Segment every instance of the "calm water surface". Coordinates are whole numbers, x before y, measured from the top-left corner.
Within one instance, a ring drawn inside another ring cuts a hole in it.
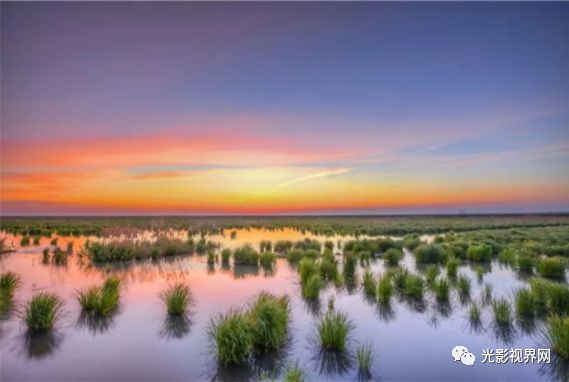
[[[454,290],[449,306],[439,306],[429,294],[422,306],[395,299],[387,310],[366,299],[360,287],[338,289],[331,285],[321,293],[320,304],[309,303],[301,298],[298,274],[281,258],[272,273],[256,267],[207,265],[205,256],[184,256],[123,266],[95,267],[73,254],[66,266],[44,265],[41,260],[41,250],[49,243],[49,239],[42,239],[41,245],[19,248],[17,252],[0,256],[0,271],[14,271],[21,275],[23,282],[15,297],[20,305],[39,291],[55,292],[65,300],[65,310],[54,332],[46,335],[29,335],[18,314],[13,314],[0,324],[0,380],[58,380],[233,380],[253,379],[261,375],[278,378],[286,364],[298,360],[307,373],[308,380],[356,380],[358,376],[353,352],[334,358],[319,352],[312,342],[314,323],[319,314],[325,310],[328,298],[334,295],[336,309],[346,312],[355,324],[351,348],[362,342],[371,342],[374,351],[373,380],[503,380],[514,381],[537,380],[567,380],[567,365],[553,358],[551,364],[480,364],[483,348],[531,348],[546,347],[541,340],[539,322],[534,328],[516,323],[509,332],[499,331],[493,326],[490,307],[484,307],[481,327],[472,327],[468,319],[468,304],[460,301]],[[206,333],[210,317],[235,305],[242,305],[261,290],[290,295],[292,312],[291,337],[287,347],[278,353],[254,359],[249,367],[226,369],[218,365]],[[109,274],[120,275],[124,280],[121,309],[107,320],[85,320],[75,299],[76,290],[101,282]],[[511,298],[512,291],[525,284],[511,269],[492,262],[481,284],[470,266],[464,266],[458,271],[472,280],[472,298],[479,300],[484,283],[492,284],[494,297],[503,296]],[[188,320],[172,321],[166,318],[157,294],[170,284],[178,281],[186,281],[192,289],[196,303]],[[225,247],[235,247],[248,242],[256,246],[260,240],[300,239],[308,236],[322,241],[331,239],[293,231],[238,230],[236,240],[228,236],[210,236]],[[478,359],[471,368],[452,361],[450,351],[457,344],[466,346]],[[412,254],[406,252],[403,264],[413,272],[418,272]],[[88,238],[60,238],[59,245],[64,249],[67,240],[73,240],[77,249]],[[376,274],[384,272],[383,261],[378,259],[370,264]],[[3,234],[10,241],[19,242],[19,238]],[[346,237],[333,237],[333,241],[350,239]],[[184,235],[173,231],[170,235]]]

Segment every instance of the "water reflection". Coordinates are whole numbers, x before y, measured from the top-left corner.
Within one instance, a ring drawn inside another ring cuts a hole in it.
[[[93,335],[102,334],[106,332],[111,329],[114,325],[114,317],[117,313],[116,311],[111,314],[107,316],[86,312],[81,312],[77,320],[76,324],[78,328],[87,328]]]
[[[180,339],[188,334],[193,323],[190,315],[181,315],[177,316],[167,315],[164,320],[160,332],[160,337],[168,339]]]
[[[388,322],[395,318],[395,312],[390,302],[386,302],[388,303],[380,303],[376,305],[376,312],[381,321]]]
[[[515,327],[512,324],[502,325],[494,323],[494,334],[496,338],[501,341],[506,345],[511,345],[515,339],[516,333]]]
[[[569,381],[569,360],[564,359],[558,356],[554,352],[551,355],[551,362],[548,364],[542,364],[539,369],[539,374],[549,380],[554,381],[564,382]]]
[[[234,264],[233,275],[235,279],[239,279],[258,276],[259,272],[259,266],[251,265],[235,265]]]
[[[353,367],[354,361],[353,355],[348,351],[333,351],[320,348],[311,359],[315,366],[315,370],[317,370],[319,374],[329,377],[337,376],[341,376],[345,374]]]
[[[60,347],[63,338],[61,334],[55,331],[27,331],[24,335],[24,343],[26,354],[29,359],[34,359],[39,360],[47,357]]]

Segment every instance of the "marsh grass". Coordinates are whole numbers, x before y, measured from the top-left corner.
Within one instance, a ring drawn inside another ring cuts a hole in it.
[[[21,279],[16,273],[12,272],[5,272],[0,275],[0,316],[4,315],[10,310],[13,305],[14,298],[14,294],[16,290],[21,284]]]
[[[477,265],[475,269],[475,271],[477,278],[477,280],[480,284],[483,280],[485,272],[485,268],[481,265]]]
[[[356,279],[355,270],[356,270],[357,262],[357,258],[354,254],[350,253],[346,253],[344,254],[343,265],[343,274],[345,279],[354,280]]]
[[[425,276],[427,284],[432,287],[434,284],[438,275],[439,275],[439,268],[437,265],[431,264],[432,265],[428,265],[425,271]]]
[[[541,276],[545,278],[558,279],[565,279],[565,264],[564,260],[557,258],[546,258],[539,261],[537,268],[538,272]]]
[[[559,315],[569,315],[569,288],[567,285],[541,279],[534,278],[530,280],[530,286],[536,307],[536,311],[538,314]]]
[[[450,293],[450,287],[449,282],[445,279],[442,278],[435,282],[434,287],[435,295],[438,302],[448,302]]]
[[[296,264],[300,262],[303,258],[309,258],[315,260],[320,257],[320,252],[314,249],[309,249],[305,250],[299,249],[293,249],[287,253],[287,260],[292,264]]]
[[[77,299],[82,308],[83,312],[103,316],[108,316],[117,309],[120,301],[120,288],[121,282],[119,278],[111,276],[106,279],[102,286],[94,286],[78,292]]]
[[[447,257],[447,254],[445,250],[441,245],[437,244],[421,244],[416,248],[414,253],[417,262],[422,264],[437,263],[444,263]]]
[[[475,324],[475,325],[480,323],[481,319],[481,309],[477,303],[476,302],[472,302],[469,311],[469,318],[471,322],[471,323]]]
[[[235,364],[238,365],[246,364],[253,349],[253,337],[250,328],[250,324],[246,313],[236,308],[231,308],[227,313],[218,315],[210,320],[208,330],[208,334],[212,342],[215,344],[217,357],[220,363],[227,365]]]
[[[457,285],[459,293],[462,298],[467,298],[470,296],[471,286],[470,279],[464,275],[460,275],[457,281]]]
[[[366,295],[375,296],[377,291],[377,280],[370,269],[366,269],[363,276],[363,288]]]
[[[258,252],[253,249],[250,245],[245,245],[235,250],[233,254],[234,262],[235,264],[252,265],[257,266],[259,262],[259,256]]]
[[[270,252],[263,252],[260,256],[260,260],[261,266],[265,268],[266,269],[271,269],[274,265],[276,262],[277,257],[274,253]]]
[[[545,339],[551,348],[557,355],[566,360],[569,360],[569,317],[563,317],[555,316],[550,318],[547,324],[544,334]]]
[[[397,248],[390,248],[384,253],[383,257],[385,261],[385,263],[389,266],[398,266],[400,261],[403,257],[403,253],[401,249]]]
[[[20,246],[26,246],[30,245],[30,242],[31,240],[29,236],[22,236],[20,242]]]
[[[492,285],[487,283],[486,283],[481,293],[481,299],[483,304],[486,305],[490,303],[491,303],[492,299],[493,290],[492,289]]]
[[[512,322],[512,313],[510,305],[506,299],[500,298],[492,302],[492,308],[493,310],[495,323],[499,326],[510,326]]]
[[[58,237],[54,238],[50,241],[50,245],[52,246],[56,246],[58,242],[58,238],[56,238]]]
[[[217,260],[217,256],[213,251],[209,251],[207,257],[207,264],[210,265],[214,265]]]
[[[62,250],[58,247],[56,247],[53,252],[52,260],[55,265],[65,265],[67,264],[67,260],[68,254]]]
[[[378,301],[382,304],[388,304],[390,301],[393,294],[393,287],[391,279],[389,276],[384,275],[378,280],[377,287],[377,293]]]
[[[336,259],[333,254],[329,253],[325,253],[322,257],[320,264],[320,274],[324,280],[331,280],[335,282],[339,279],[339,273],[337,267],[337,263]]]
[[[306,283],[311,276],[315,274],[319,273],[319,269],[318,265],[313,259],[309,258],[304,258],[299,262],[298,267],[300,278],[301,285],[305,286]]]
[[[403,290],[403,294],[407,297],[420,300],[423,296],[425,289],[425,284],[423,279],[420,275],[409,274],[406,278],[404,283]]]
[[[534,263],[534,258],[530,255],[527,254],[523,255],[519,255],[517,259],[517,263],[518,269],[519,271],[524,273],[529,274],[533,273]]]
[[[227,265],[229,264],[229,260],[231,256],[231,250],[230,250],[226,248],[221,251],[221,256],[222,264],[226,264]]]
[[[49,264],[50,259],[49,248],[47,247],[42,250],[42,263],[45,264]]]
[[[323,285],[322,279],[318,273],[315,273],[310,276],[305,283],[302,284],[302,295],[304,298],[313,300],[318,298]]]
[[[536,312],[536,303],[535,298],[530,289],[524,288],[520,288],[515,294],[515,306],[518,317],[524,318],[533,317]]]
[[[166,309],[168,315],[177,316],[186,315],[193,302],[193,295],[189,286],[183,283],[178,283],[168,287],[167,289],[160,293],[160,297]]]
[[[305,379],[305,372],[300,366],[297,360],[294,364],[290,363],[286,366],[283,376],[283,382],[303,382]]]
[[[36,331],[44,331],[53,329],[56,321],[61,312],[63,306],[63,302],[57,295],[45,292],[42,292],[32,297],[32,299],[25,305],[24,320],[29,330]]]
[[[319,320],[316,325],[316,329],[322,348],[326,350],[337,351],[344,351],[346,348],[352,332],[354,328],[353,322],[349,319],[345,313],[334,310],[328,310]]]
[[[447,276],[450,278],[455,278],[457,275],[457,270],[459,265],[459,261],[457,258],[453,257],[449,257],[446,263]]]
[[[360,376],[359,380],[369,380],[370,375],[370,371],[373,360],[373,352],[372,347],[370,343],[366,343],[358,346],[356,350],[356,357],[358,364],[358,375]]]
[[[277,349],[284,345],[287,339],[290,317],[290,304],[288,296],[279,297],[264,291],[256,297],[250,305],[247,315],[247,317],[250,322],[250,328],[253,350],[257,352],[265,352]]]

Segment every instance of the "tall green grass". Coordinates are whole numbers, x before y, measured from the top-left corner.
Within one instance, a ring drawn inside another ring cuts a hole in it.
[[[458,290],[461,297],[469,297],[470,295],[471,286],[470,279],[464,275],[460,275],[458,278],[457,283]]]
[[[224,365],[237,364],[246,364],[253,349],[253,336],[250,329],[250,324],[246,313],[236,308],[231,308],[227,313],[218,315],[210,320],[208,331],[209,336],[215,345],[218,360]]]
[[[172,316],[178,316],[185,315],[188,311],[190,307],[193,302],[193,296],[191,290],[189,286],[183,283],[178,283],[168,287],[167,289],[160,293],[160,297],[165,307],[168,314]]]
[[[317,331],[321,346],[326,350],[341,351],[345,350],[354,327],[353,323],[345,313],[332,310],[328,310],[320,319],[317,323],[316,329]]]
[[[569,317],[563,317],[555,316],[549,319],[545,333],[545,338],[551,348],[557,355],[566,360],[569,360]]]
[[[534,259],[531,255],[527,254],[523,255],[519,255],[517,259],[518,270],[521,272],[527,273],[529,274],[533,273],[534,263]]]
[[[302,296],[307,299],[311,299],[313,300],[318,298],[323,285],[320,275],[318,273],[310,275],[306,282],[302,284]]]
[[[565,279],[565,261],[561,259],[557,258],[546,258],[539,261],[537,268],[538,272],[542,277],[556,279]]]
[[[259,256],[258,252],[253,249],[250,245],[246,245],[236,249],[233,254],[234,262],[235,264],[252,265],[257,266],[259,262]]]
[[[424,281],[422,277],[418,275],[409,274],[406,279],[404,284],[403,291],[404,295],[410,298],[417,299],[422,299],[424,294],[425,289],[425,285]]]
[[[421,244],[416,248],[414,254],[418,263],[428,264],[426,263],[444,263],[448,255],[442,245],[436,244]]]
[[[277,258],[275,254],[271,252],[263,252],[260,256],[260,260],[261,266],[262,266],[267,269],[268,269],[272,268],[275,263]]]
[[[61,312],[63,306],[63,302],[57,295],[45,292],[41,292],[41,293],[34,295],[30,301],[25,305],[24,320],[29,330],[36,331],[44,331],[53,329],[55,323]]]
[[[222,264],[229,264],[229,260],[231,256],[231,250],[226,248],[221,251],[221,256]]]
[[[559,315],[569,315],[569,287],[564,284],[549,281],[535,278],[530,280],[530,287],[536,306],[536,310],[538,314]]]
[[[512,321],[512,313],[510,305],[506,299],[501,298],[493,301],[492,306],[493,311],[494,315],[494,319],[497,325],[502,326],[507,326],[511,325]]]
[[[21,279],[16,273],[7,271],[1,274],[0,277],[0,315],[4,315],[9,311],[13,304],[15,290],[21,285]]]
[[[366,295],[375,296],[377,291],[377,280],[370,269],[366,269],[363,276],[363,288]]]
[[[477,303],[476,302],[472,302],[470,307],[469,314],[470,321],[474,324],[479,324],[481,319],[481,309]]]
[[[391,298],[393,294],[393,287],[390,276],[383,275],[379,280],[377,284],[377,294],[378,300],[381,304],[385,304],[389,303]]]
[[[534,316],[536,312],[536,303],[535,298],[530,289],[524,288],[520,288],[515,294],[515,302],[516,312],[519,317],[523,317],[525,318]]]
[[[398,266],[400,261],[403,257],[403,253],[401,249],[397,248],[389,248],[383,255],[385,262],[388,266]]]
[[[77,299],[82,308],[85,313],[91,313],[103,316],[107,316],[116,310],[120,302],[120,288],[121,282],[119,278],[111,276],[106,279],[102,286],[94,286],[78,292]]]
[[[277,349],[283,345],[287,338],[290,316],[290,305],[288,296],[278,297],[263,291],[254,299],[249,308],[247,316],[250,323],[250,329],[252,340],[252,345],[255,351],[260,352],[264,352]]]
[[[472,245],[468,247],[467,254],[467,258],[471,261],[482,262],[486,262],[491,261],[492,257],[492,247],[484,243],[477,245]]]
[[[455,278],[457,275],[457,270],[459,265],[459,261],[457,258],[453,257],[449,257],[446,263],[447,276],[451,278]]]
[[[366,344],[359,345],[356,351],[356,357],[358,364],[359,369],[358,374],[363,377],[370,377],[370,371],[373,359],[373,352],[372,347],[370,343],[364,343]]]
[[[435,294],[437,301],[442,302],[448,302],[450,293],[450,287],[449,283],[446,279],[442,278],[435,282],[434,287]]]
[[[294,364],[288,364],[285,369],[283,376],[283,382],[304,382],[305,378],[305,372],[300,366],[297,360]]]

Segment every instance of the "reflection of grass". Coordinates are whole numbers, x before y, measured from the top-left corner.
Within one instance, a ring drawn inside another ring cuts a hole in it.
[[[193,300],[191,291],[189,286],[183,283],[179,283],[170,286],[164,291],[160,295],[161,300],[166,308],[166,310],[169,315],[178,316],[186,314]]]
[[[30,359],[40,360],[52,354],[61,344],[61,336],[57,332],[51,331],[27,331],[24,338],[26,355]]]
[[[189,316],[185,314],[173,316],[174,315],[167,315],[164,320],[161,331],[160,330],[160,335],[167,339],[174,338],[178,339],[182,338],[189,333],[192,322]]]
[[[43,331],[53,329],[55,322],[61,311],[63,304],[62,300],[57,295],[43,292],[32,297],[32,299],[26,304],[25,311],[25,322],[29,329],[35,331]]]

